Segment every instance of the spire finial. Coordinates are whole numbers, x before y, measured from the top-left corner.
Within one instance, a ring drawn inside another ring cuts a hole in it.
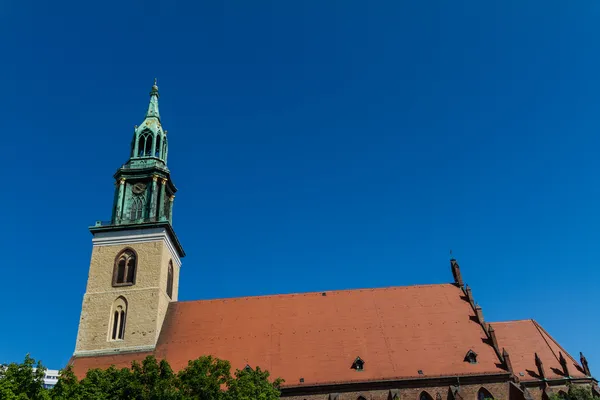
[[[158,79],[154,78],[154,83],[151,90],[150,95],[150,102],[147,113],[146,112],[146,117],[155,117],[159,119],[160,119],[160,117],[158,109],[158,104],[159,92],[157,84],[157,80]]]
[[[151,93],[150,94],[151,96],[155,95],[158,96],[158,89],[157,82],[157,78],[154,78],[154,83],[152,87]]]

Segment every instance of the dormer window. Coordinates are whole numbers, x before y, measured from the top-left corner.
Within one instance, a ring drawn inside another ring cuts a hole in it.
[[[477,355],[473,350],[469,350],[466,355],[464,361],[468,362],[471,364],[476,364],[477,362]]]
[[[363,371],[364,369],[364,361],[359,357],[357,357],[353,363],[351,367],[353,369],[357,371]]]

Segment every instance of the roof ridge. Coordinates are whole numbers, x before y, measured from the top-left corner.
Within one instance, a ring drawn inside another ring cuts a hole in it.
[[[402,289],[413,289],[423,287],[448,286],[457,287],[452,283],[439,283],[437,284],[420,284],[401,286],[386,286],[371,288],[366,287],[364,288],[342,289],[325,290],[319,291],[286,293],[276,294],[254,295],[235,297],[227,297],[211,299],[189,300],[179,301],[173,302],[178,304],[183,303],[206,302],[229,300],[236,300],[260,298],[281,297],[303,296],[310,295],[322,295],[322,293],[341,293],[363,291],[378,291]]]
[[[538,322],[533,319],[532,320],[532,321],[540,333],[540,334],[548,345],[555,356],[559,362],[561,362],[560,361],[559,357],[555,354],[548,342],[544,336],[544,335],[548,337],[562,352],[567,357],[571,359],[575,364],[579,366],[579,363],[558,343]]]
[[[495,321],[487,322],[490,324],[505,324],[517,322],[531,322],[535,323],[535,320],[531,318],[527,318],[529,319],[520,319],[501,321]]]
[[[532,322],[534,326],[546,344],[556,359],[556,361],[558,361],[560,362],[559,358],[557,354],[555,354],[554,350],[550,344],[549,344],[547,339],[542,332],[542,330],[539,324],[537,324],[532,318]]]

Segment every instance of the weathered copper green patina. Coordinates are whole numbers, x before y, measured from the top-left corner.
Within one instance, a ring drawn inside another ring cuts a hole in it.
[[[168,148],[167,131],[162,127],[158,105],[159,93],[156,79],[150,93],[150,102],[143,122],[139,126],[135,125],[129,160],[117,170],[114,176],[116,184],[111,221],[98,221],[95,226],[91,228],[92,233],[100,231],[130,229],[138,227],[163,226],[167,227],[178,247],[179,245],[171,226],[174,195],[177,190],[171,179],[167,163]]]

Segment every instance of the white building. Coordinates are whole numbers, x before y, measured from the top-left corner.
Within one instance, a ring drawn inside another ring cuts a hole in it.
[[[55,386],[57,382],[59,375],[60,371],[59,370],[55,370],[48,369],[45,373],[43,387],[47,389],[49,389]]]

